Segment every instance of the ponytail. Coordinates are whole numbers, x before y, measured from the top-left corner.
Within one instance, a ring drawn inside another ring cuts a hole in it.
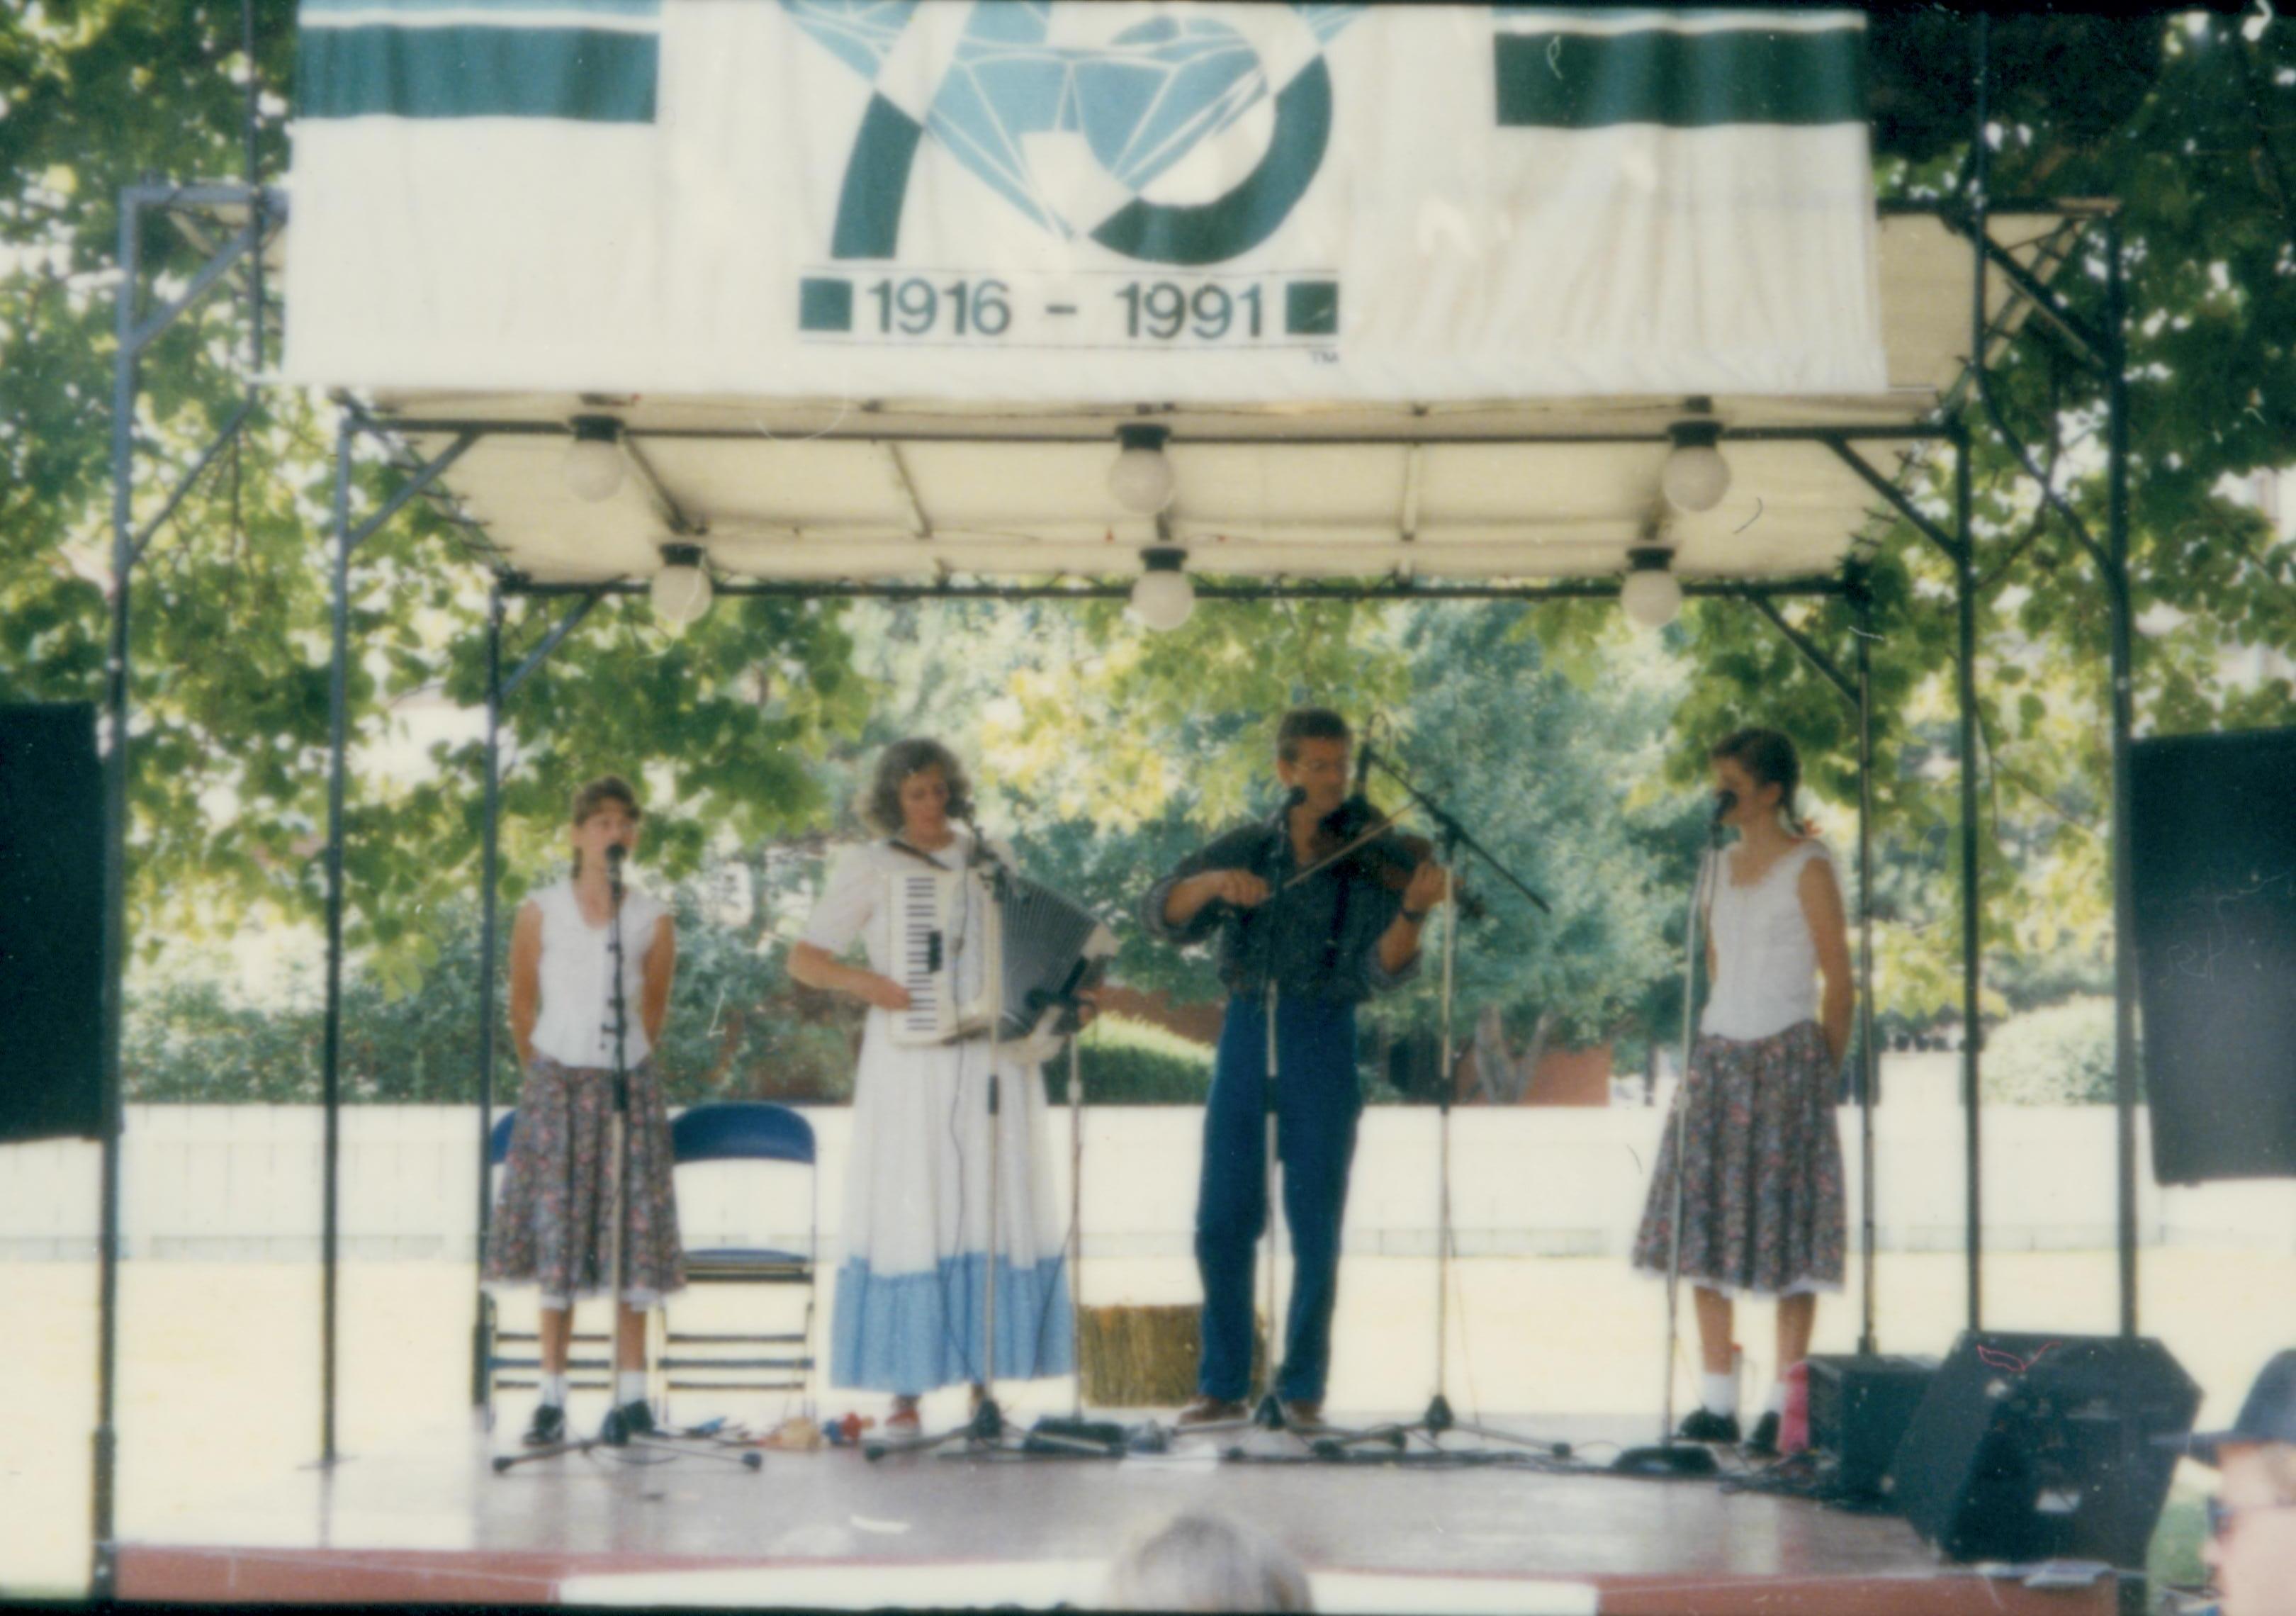
[[[1709,759],[1736,761],[1758,785],[1775,784],[1782,788],[1778,811],[1783,824],[1790,833],[1805,838],[1815,833],[1810,822],[1800,816],[1795,803],[1801,774],[1798,754],[1790,738],[1777,730],[1748,726],[1731,733],[1711,749]]]

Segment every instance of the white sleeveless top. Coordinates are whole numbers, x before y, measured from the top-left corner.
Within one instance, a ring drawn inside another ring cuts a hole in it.
[[[1715,979],[1700,1025],[1702,1033],[1742,1042],[1768,1038],[1818,1015],[1817,952],[1798,892],[1801,872],[1815,858],[1832,862],[1830,852],[1814,837],[1784,852],[1752,885],[1741,887],[1733,880],[1741,843],[1725,850],[1708,912],[1716,959]]]
[[[540,1006],[531,1042],[535,1049],[568,1068],[612,1068],[614,1057],[611,924],[593,926],[585,919],[570,878],[535,893],[531,900],[541,915]],[[627,1013],[624,1063],[632,1070],[651,1053],[641,1015],[644,962],[666,906],[638,889],[625,885],[622,908],[623,983]]]

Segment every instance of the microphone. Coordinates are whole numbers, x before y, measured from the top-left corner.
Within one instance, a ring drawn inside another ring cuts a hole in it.
[[[610,869],[619,869],[627,856],[627,849],[620,843],[613,843],[607,847],[604,853],[605,859]]]
[[[1375,754],[1373,748],[1366,742],[1357,749],[1355,761],[1352,795],[1359,798],[1365,795],[1369,770],[1374,761]]]
[[[1718,792],[1715,795],[1715,804],[1710,823],[1718,826],[1736,805],[1738,800],[1734,792],[1726,789]]]

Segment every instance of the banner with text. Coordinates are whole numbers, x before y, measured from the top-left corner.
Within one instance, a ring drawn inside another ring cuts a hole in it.
[[[1574,395],[1871,393],[1884,390],[1861,19],[1854,11],[1568,11],[1544,7],[910,0],[300,0],[286,368],[307,383],[376,387],[1078,402],[1465,399]]]

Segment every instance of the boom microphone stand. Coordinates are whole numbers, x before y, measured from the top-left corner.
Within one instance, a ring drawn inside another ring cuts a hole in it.
[[[1440,833],[1441,861],[1447,874],[1440,983],[1441,1079],[1438,1087],[1439,1141],[1437,1261],[1437,1307],[1434,1314],[1436,1388],[1420,1421],[1383,1429],[1398,1440],[1414,1433],[1443,1453],[1440,1437],[1452,1431],[1528,1448],[1555,1449],[1558,1445],[1546,1440],[1521,1436],[1474,1422],[1459,1422],[1447,1399],[1447,1323],[1450,1301],[1449,1267],[1455,1244],[1451,1191],[1451,1115],[1456,1090],[1456,1055],[1454,1028],[1457,941],[1462,898],[1456,890],[1456,864],[1462,847],[1476,856],[1544,913],[1552,913],[1546,902],[1469,833],[1459,821],[1385,757],[1365,748],[1366,759],[1397,783]]]
[[[1681,1065],[1670,1123],[1673,1131],[1675,1177],[1670,1220],[1660,1434],[1657,1446],[1624,1449],[1612,1463],[1615,1469],[1634,1473],[1690,1476],[1711,1475],[1718,1470],[1715,1455],[1706,1446],[1677,1440],[1674,1418],[1674,1372],[1678,1337],[1678,1290],[1685,1191],[1687,1111],[1695,1021],[1695,988],[1704,940],[1701,925],[1717,872],[1724,817],[1736,803],[1734,793],[1719,793],[1692,892],[1686,921]]]
[[[624,847],[610,845],[605,853],[611,898],[608,943],[611,964],[612,1020],[605,1029],[612,1035],[611,1100],[608,1125],[608,1158],[616,1164],[609,1200],[608,1273],[611,1276],[609,1382],[619,1398],[620,1316],[627,1292],[627,1256],[625,1225],[630,1165],[629,1122],[630,1090],[626,1046],[628,1026],[622,925]],[[523,1463],[573,1452],[588,1453],[598,1447],[660,1449],[661,1460],[690,1454],[721,1459],[754,1472],[762,1469],[763,1456],[753,1448],[736,1455],[715,1451],[719,1445],[707,1437],[673,1432],[633,1433],[623,1428],[619,1400],[611,1405],[607,1420],[598,1437],[570,1440],[519,1455],[499,1456],[493,1460],[493,1471],[499,1475]]]

